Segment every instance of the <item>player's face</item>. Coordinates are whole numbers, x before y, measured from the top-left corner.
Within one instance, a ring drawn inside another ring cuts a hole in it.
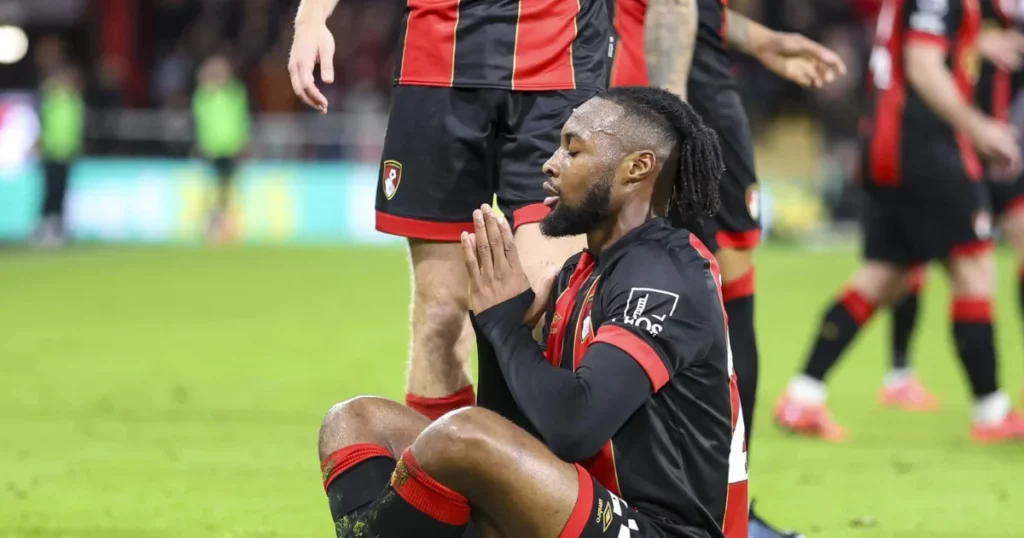
[[[621,158],[621,151],[616,151],[608,138],[608,127],[623,110],[618,105],[599,99],[592,99],[574,111],[562,130],[560,147],[543,167],[550,180],[544,186],[549,195],[544,202],[552,211],[541,223],[541,230],[544,235],[554,237],[584,234],[600,227],[611,219],[614,213],[613,198],[617,165]]]

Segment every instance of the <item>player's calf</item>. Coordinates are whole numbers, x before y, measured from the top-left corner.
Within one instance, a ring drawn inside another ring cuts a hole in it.
[[[395,470],[396,454],[401,454],[430,422],[423,416],[397,403],[381,398],[361,397],[337,404],[330,409],[321,426],[318,446],[321,463],[322,478],[337,536],[342,537],[354,536],[369,523],[375,502]]]
[[[413,274],[412,331],[406,399],[407,405],[433,420],[451,410],[473,405],[475,398],[468,370],[472,332],[468,322],[468,282],[458,243],[443,243],[415,240],[409,240]]]

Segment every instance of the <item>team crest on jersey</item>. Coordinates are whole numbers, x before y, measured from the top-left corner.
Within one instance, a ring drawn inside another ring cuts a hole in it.
[[[989,239],[992,234],[992,222],[991,215],[986,211],[980,211],[975,214],[973,220],[973,228],[976,235],[979,239]]]
[[[759,221],[761,208],[761,195],[759,185],[755,183],[750,185],[746,190],[745,196],[745,200],[749,214],[755,221]]]
[[[390,200],[394,197],[401,183],[402,169],[402,164],[394,160],[384,160],[382,170],[382,189],[387,199]]]

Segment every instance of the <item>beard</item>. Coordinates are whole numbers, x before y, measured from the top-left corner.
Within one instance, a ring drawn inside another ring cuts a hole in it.
[[[612,179],[613,174],[608,174],[593,184],[578,205],[571,206],[559,200],[553,209],[543,220],[540,225],[541,233],[545,236],[551,238],[579,235],[585,234],[597,228],[612,217],[611,201]]]

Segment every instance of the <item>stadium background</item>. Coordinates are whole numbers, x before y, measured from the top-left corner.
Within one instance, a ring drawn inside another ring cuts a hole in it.
[[[325,89],[333,110],[326,117],[304,109],[291,93],[286,64],[295,0],[0,0],[0,386],[0,537],[331,536],[314,453],[316,427],[329,404],[364,392],[400,397],[407,341],[409,280],[402,242],[373,231],[373,196],[387,107],[398,0],[343,0],[330,24],[338,42],[337,83]],[[774,399],[805,354],[817,316],[856,263],[855,125],[875,0],[732,0],[729,4],[776,29],[804,32],[841,52],[851,70],[846,78],[824,90],[805,93],[738,57],[736,74],[755,128],[768,240],[757,258],[763,381],[752,465],[751,490],[774,520],[820,537],[1003,537],[1024,535],[1018,508],[1024,501],[1024,447],[976,448],[968,439],[969,402],[948,335],[947,292],[935,270],[913,356],[923,379],[944,399],[942,411],[916,416],[880,410],[873,400],[887,363],[887,315],[875,322],[831,380],[833,411],[853,435],[845,446],[829,446],[781,435],[767,420]],[[227,53],[246,83],[253,112],[253,140],[240,171],[233,217],[239,227],[238,245],[210,245],[203,242],[212,171],[194,152],[190,105],[198,63],[213,53]],[[66,218],[74,243],[64,250],[42,251],[23,246],[37,224],[42,172],[37,157],[39,81],[59,65],[74,65],[83,76],[87,113],[85,155],[73,166]],[[1022,322],[1014,307],[1017,267],[1010,252],[1000,251],[999,337],[1004,384],[1016,395],[1024,378]]]

